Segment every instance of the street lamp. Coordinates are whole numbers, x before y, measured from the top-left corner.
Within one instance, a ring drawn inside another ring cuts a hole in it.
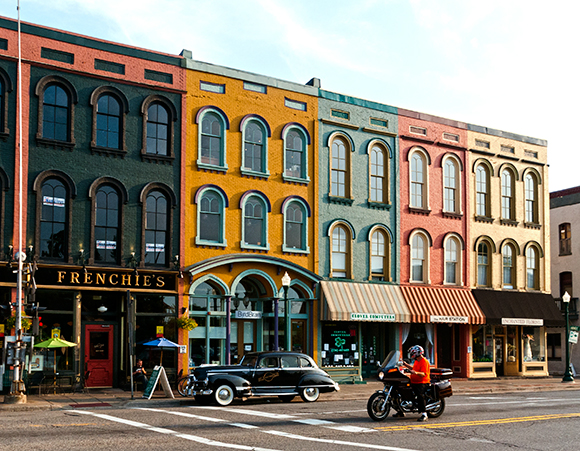
[[[562,380],[562,382],[574,382],[574,379],[570,371],[570,358],[569,335],[569,304],[571,296],[566,291],[562,297],[562,301],[564,302],[565,308],[566,331],[565,335],[566,357],[566,370]]]
[[[274,332],[274,350],[279,351],[279,318],[278,314],[279,300],[277,297],[274,301],[274,321],[275,325]],[[287,307],[288,291],[291,282],[291,278],[286,271],[282,279],[282,286],[284,291],[285,313],[287,316]]]

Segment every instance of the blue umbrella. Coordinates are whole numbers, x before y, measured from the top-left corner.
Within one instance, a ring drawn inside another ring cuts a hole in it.
[[[162,348],[161,349],[161,358],[160,365],[162,365],[162,361],[163,351],[164,348],[177,348],[181,346],[163,337],[161,337],[154,340],[144,343],[143,342],[143,346],[154,347]]]

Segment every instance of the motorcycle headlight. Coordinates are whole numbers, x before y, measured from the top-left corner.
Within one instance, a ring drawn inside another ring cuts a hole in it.
[[[381,370],[378,374],[379,379],[382,380],[384,376],[384,372],[382,371]]]

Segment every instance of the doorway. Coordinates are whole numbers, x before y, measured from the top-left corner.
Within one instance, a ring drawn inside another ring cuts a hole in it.
[[[232,320],[231,327],[231,338],[230,349],[231,359],[230,357],[231,364],[239,363],[245,353],[256,351],[256,320]]]
[[[113,383],[113,349],[114,325],[108,324],[94,324],[90,325],[85,325],[85,371],[90,371],[90,375],[86,383],[88,387],[112,387]]]
[[[499,377],[504,376],[504,337],[495,335],[495,365],[496,375]]]

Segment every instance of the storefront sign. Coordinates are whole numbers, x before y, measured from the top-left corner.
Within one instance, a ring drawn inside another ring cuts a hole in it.
[[[238,319],[261,319],[262,317],[262,312],[260,311],[244,311],[236,310],[235,313],[235,318]]]
[[[35,279],[37,286],[45,286],[82,289],[97,289],[102,288],[126,290],[131,289],[163,291],[172,292],[176,290],[176,283],[177,273],[168,272],[164,273],[139,269],[137,274],[132,270],[122,271],[99,268],[73,269],[48,267],[40,266],[35,274]]]
[[[449,316],[434,315],[430,316],[430,322],[435,323],[460,323],[467,324],[468,322],[468,317],[464,316]]]
[[[391,322],[395,322],[395,314],[385,314],[363,313],[350,313],[350,320],[357,321],[374,321]]]
[[[520,318],[502,318],[502,325],[510,325],[531,326],[543,326],[543,319]]]

